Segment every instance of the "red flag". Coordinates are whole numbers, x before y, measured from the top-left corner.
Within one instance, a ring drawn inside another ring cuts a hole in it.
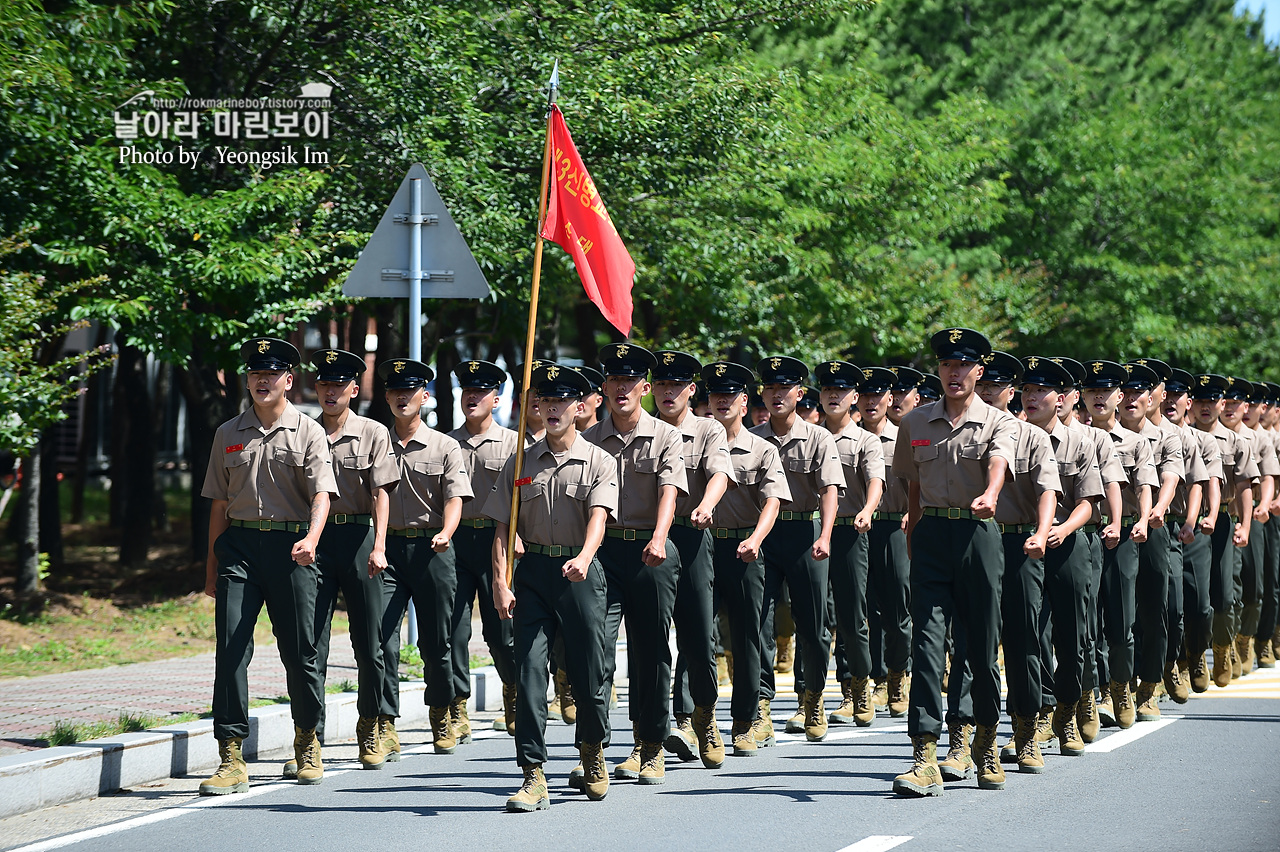
[[[589,299],[598,307],[605,318],[625,336],[630,333],[633,306],[631,292],[636,269],[605,208],[604,204],[573,143],[558,106],[552,105],[550,124],[552,158],[547,215],[541,236],[556,243],[570,253]]]

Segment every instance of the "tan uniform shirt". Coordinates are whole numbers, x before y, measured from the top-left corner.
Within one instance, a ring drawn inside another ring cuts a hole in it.
[[[911,481],[919,482],[921,507],[969,509],[971,503],[987,489],[987,465],[993,457],[1004,458],[1013,470],[1016,441],[1015,419],[988,405],[975,395],[958,427],[953,428],[945,410],[945,400],[939,400],[916,408],[901,420],[893,462],[894,472]]]
[[[447,434],[459,443],[467,475],[470,480],[473,494],[479,499],[464,502],[461,518],[466,519],[476,519],[486,517],[482,511],[484,501],[506,462],[516,451],[517,433],[494,422],[484,433],[472,436],[465,424]]]
[[[1144,418],[1139,434],[1148,440],[1157,474],[1158,484],[1153,487],[1152,502],[1154,506],[1165,476],[1170,475],[1176,476],[1180,485],[1185,482],[1186,466],[1181,443],[1177,436]]]
[[[907,509],[907,481],[892,471],[892,463],[899,428],[886,418],[883,432],[878,436],[885,466],[885,486],[883,495],[877,511],[881,513],[905,513]]]
[[[1053,430],[1048,435],[1056,460],[1061,488],[1055,513],[1055,523],[1060,524],[1066,521],[1081,500],[1095,500],[1103,496],[1104,488],[1095,448],[1090,442],[1088,431],[1071,429],[1055,418]]]
[[[1238,433],[1228,429],[1219,422],[1207,433],[1218,441],[1219,456],[1223,472],[1222,510],[1229,511],[1234,514],[1241,514],[1235,498],[1235,494],[1238,483],[1247,482],[1256,486],[1260,474],[1256,460],[1249,444],[1242,440]]]
[[[337,435],[327,436],[339,496],[331,503],[330,514],[372,514],[374,490],[384,487],[394,489],[401,477],[391,450],[389,432],[385,426],[373,420],[350,413]]]
[[[459,444],[449,436],[429,428],[423,423],[403,446],[393,433],[391,445],[401,474],[401,483],[390,495],[389,529],[419,528],[433,529],[442,527],[445,502],[454,497],[461,497],[464,505],[474,497]]]
[[[624,436],[617,432],[611,415],[585,431],[581,437],[598,446],[615,460],[619,493],[619,509],[609,524],[610,528],[648,530],[655,529],[661,486],[674,485],[680,495],[687,495],[689,490],[683,456],[683,437],[679,430],[641,410],[639,421],[633,432]]]
[[[833,434],[844,475],[845,488],[840,500],[837,514],[841,517],[851,517],[857,515],[866,506],[867,488],[873,479],[885,480],[885,466],[882,446],[879,438],[854,423],[850,423],[839,433]]]
[[[1105,494],[1105,487],[1113,483],[1119,483],[1123,492],[1128,485],[1128,479],[1113,442],[1107,433],[1095,427],[1086,425],[1076,420],[1072,420],[1068,428],[1078,432],[1094,449],[1094,453],[1099,465],[1099,471]],[[1095,524],[1100,523],[1102,512],[1108,508],[1103,499],[1094,505],[1090,523]]]
[[[1160,428],[1172,435],[1179,443],[1182,449],[1185,474],[1178,486],[1169,508],[1171,514],[1184,518],[1188,507],[1189,491],[1194,484],[1202,484],[1208,481],[1209,475],[1201,449],[1201,445],[1195,436],[1185,429],[1174,425],[1166,419],[1162,419]],[[1202,513],[1204,504],[1204,497],[1202,496]]]
[[[844,475],[834,438],[826,429],[807,422],[797,416],[787,436],[776,436],[769,421],[749,430],[777,447],[792,495],[791,500],[782,504],[782,511],[807,512],[819,510],[822,490],[834,484],[841,493],[844,489]]]
[[[542,545],[583,546],[591,509],[597,506],[605,507],[611,520],[618,507],[617,463],[608,454],[579,435],[565,453],[557,456],[543,439],[526,450],[521,475],[520,497],[517,531],[524,541]],[[513,455],[506,462],[490,491],[484,506],[484,515],[502,523],[509,523],[515,463]]]
[[[1038,504],[1041,494],[1051,490],[1061,497],[1063,487],[1060,482],[1058,465],[1048,433],[1032,424],[1010,416],[1017,433],[1013,466],[1013,480],[1004,486],[996,506],[995,520],[1002,524],[1035,524],[1038,519]]]
[[[776,446],[743,428],[728,445],[730,458],[738,486],[728,491],[717,506],[714,516],[714,527],[735,529],[746,528],[756,525],[765,502],[771,498],[777,498],[783,506],[791,500],[791,494]]]
[[[1259,430],[1246,427],[1240,432],[1251,443],[1258,466],[1260,476],[1280,476],[1280,462],[1278,462],[1274,442]]]
[[[204,498],[228,501],[227,517],[235,521],[268,520],[282,522],[309,522],[312,498],[322,491],[337,497],[337,487],[331,466],[329,448],[323,428],[313,420],[303,416],[290,402],[270,430],[264,429],[254,409],[250,408],[220,426],[216,433],[201,493]]]
[[[675,512],[677,516],[688,518],[702,501],[711,478],[717,473],[724,473],[728,478],[730,491],[737,482],[730,459],[726,432],[720,423],[710,418],[697,417],[689,410],[678,428],[683,438],[683,455],[686,473],[688,492],[678,497]]]
[[[1139,512],[1139,490],[1142,485],[1151,486],[1153,503],[1160,484],[1151,448],[1150,442],[1137,433],[1124,428],[1117,421],[1115,426],[1108,432],[1126,474],[1127,488],[1122,488],[1122,511],[1124,516],[1137,516]]]

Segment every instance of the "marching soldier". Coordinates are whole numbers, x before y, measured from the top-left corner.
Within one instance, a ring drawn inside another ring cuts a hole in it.
[[[493,604],[490,579],[495,521],[482,513],[479,499],[464,503],[460,525],[453,538],[457,576],[450,635],[455,696],[450,706],[451,721],[463,742],[472,736],[466,703],[470,695],[469,645],[472,633],[473,602],[478,598],[484,638],[502,684],[503,706],[501,729],[514,736],[515,665],[511,624],[500,618]],[[453,369],[460,386],[464,424],[448,434],[458,442],[474,495],[488,495],[501,469],[517,448],[518,434],[495,423],[493,412],[505,374],[496,364],[471,359]]]
[[[828,430],[832,433],[844,474],[845,488],[838,505],[829,564],[830,589],[838,632],[843,637],[849,676],[841,679],[842,703],[828,718],[828,722],[868,726],[874,721],[875,711],[872,703],[870,638],[867,623],[868,576],[870,556],[869,533],[884,491],[885,481],[883,448],[878,437],[855,423],[853,418],[862,372],[853,364],[838,360],[821,363],[815,370]]]
[[[1233,574],[1233,603],[1231,611],[1230,633],[1233,639],[1230,650],[1231,679],[1235,679],[1250,670],[1246,664],[1251,662],[1252,635],[1244,635],[1246,626],[1250,631],[1256,630],[1256,618],[1260,611],[1261,564],[1263,559],[1265,529],[1257,520],[1259,506],[1241,503],[1236,510],[1244,518],[1248,518],[1249,531],[1245,544],[1240,547]],[[1275,458],[1270,452],[1264,457],[1255,434],[1245,423],[1254,393],[1253,384],[1239,377],[1230,377],[1224,412],[1220,418],[1222,425],[1240,436],[1259,472],[1252,494],[1266,499],[1269,504],[1274,492],[1274,477],[1269,475],[1275,468]],[[1275,447],[1268,442],[1267,451]]]
[[[906,716],[907,711],[907,674],[911,667],[911,621],[908,592],[910,563],[905,544],[907,481],[894,474],[891,467],[898,429],[890,414],[897,377],[891,370],[881,367],[863,368],[858,388],[858,407],[862,415],[861,426],[879,439],[886,468],[884,495],[873,517],[869,538],[868,587],[868,621],[873,677],[883,680],[887,677],[885,703],[892,717]]]
[[[1280,636],[1280,630],[1277,625],[1277,617],[1280,613],[1280,521],[1270,526],[1266,540],[1265,563],[1266,571],[1263,584],[1263,597],[1255,643],[1259,667],[1270,668],[1275,667],[1275,647]],[[1265,384],[1268,394],[1269,410],[1262,419],[1261,434],[1272,441],[1278,458],[1280,458],[1280,432],[1275,430],[1280,417],[1280,386],[1269,382]],[[1268,508],[1272,515],[1280,514],[1280,485],[1277,486],[1277,496]]]
[[[672,700],[676,723],[664,746],[685,761],[694,759],[694,746],[706,768],[719,768],[726,754],[715,716],[718,689],[715,654],[715,611],[713,607],[714,570],[710,527],[716,507],[727,490],[735,484],[725,429],[714,420],[696,417],[689,407],[702,366],[693,356],[665,349],[654,354],[657,361],[652,373],[655,399],[661,419],[681,431],[688,492],[678,497],[670,538],[678,553],[680,566],[674,611],[678,654]]]
[[[391,447],[402,478],[390,500],[388,551],[388,568],[385,572],[386,602],[382,624],[382,643],[388,696],[394,690],[397,697],[393,717],[398,716],[398,669],[400,624],[412,597],[418,621],[419,648],[424,665],[425,700],[428,705],[435,753],[452,754],[459,742],[450,710],[456,697],[450,646],[452,611],[458,584],[455,552],[450,546],[460,520],[463,504],[474,497],[460,446],[455,439],[428,427],[420,416],[429,394],[424,386],[434,379],[434,371],[424,363],[408,359],[384,360],[378,369],[394,419]]]
[[[577,419],[577,429],[579,434],[599,422],[599,410],[603,403],[602,386],[604,378],[598,370],[587,366],[582,366],[573,368],[587,377],[590,387],[590,391],[583,399],[583,412]]]
[[[772,735],[757,743],[751,729],[762,703],[760,697],[763,630],[762,621],[765,567],[761,556],[762,544],[776,521],[782,503],[792,497],[776,446],[749,431],[743,422],[747,412],[747,390],[756,379],[748,368],[724,361],[704,366],[701,373],[707,386],[713,415],[725,430],[736,487],[727,492],[716,509],[716,527],[712,529],[715,578],[713,588],[717,612],[722,602],[727,617],[732,658],[731,736],[735,756],[754,756],[758,746],[773,745]],[[760,715],[768,716],[768,704]]]
[[[910,548],[913,664],[908,728],[913,744],[913,770],[894,779],[893,792],[911,796],[940,796],[943,784],[935,749],[943,725],[942,686],[945,621],[950,615],[965,633],[972,686],[979,787],[1001,790],[1005,778],[996,753],[996,728],[1000,714],[1000,676],[997,661],[1000,627],[1000,601],[1003,554],[999,531],[993,519],[1015,453],[1016,422],[975,397],[976,382],[983,377],[982,361],[992,353],[989,341],[977,331],[957,327],[936,333],[931,340],[945,392],[944,399],[916,409],[901,420],[892,469],[908,480],[908,539]]]
[[[640,784],[653,785],[665,783],[663,745],[670,733],[671,660],[668,640],[680,567],[678,550],[667,541],[678,498],[689,491],[682,453],[684,440],[679,430],[649,415],[639,404],[652,388],[647,378],[656,361],[653,354],[635,344],[610,344],[599,352],[608,417],[582,435],[616,460],[620,503],[616,517],[609,522],[599,553],[607,584],[609,606],[604,639],[606,681],[612,685],[615,666],[612,652],[624,617],[627,627],[631,719],[636,740],[631,756],[615,768],[615,778],[636,778]]]
[[[351,640],[358,668],[358,718],[356,732],[361,767],[379,770],[387,760],[399,760],[399,751],[393,751],[393,702],[382,692],[387,686],[381,649],[381,625],[384,593],[382,573],[386,568],[386,534],[390,493],[401,477],[391,455],[389,431],[381,423],[356,415],[349,407],[359,394],[358,380],[367,368],[363,358],[348,351],[331,349],[315,352],[310,361],[316,373],[315,387],[322,410],[320,422],[326,433],[339,495],[331,502],[329,516],[316,551],[321,574],[316,607],[318,669],[323,680],[327,666],[331,623],[339,590],[345,599]]]
[[[766,611],[777,602],[784,582],[789,590],[796,629],[797,648],[807,680],[800,705],[805,715],[804,729],[807,740],[818,741],[826,736],[828,724],[822,699],[830,653],[830,641],[824,628],[831,538],[845,477],[831,433],[800,418],[797,410],[808,368],[800,361],[786,356],[761,359],[756,369],[763,383],[763,397],[770,414],[769,422],[753,428],[755,434],[778,447],[793,499],[784,505],[764,545]],[[772,722],[767,703],[775,697],[774,673],[770,660],[762,659],[761,712],[755,731],[757,743],[772,737]]]
[[[496,608],[503,619],[512,619],[519,687],[516,692],[516,758],[524,773],[524,784],[506,803],[507,811],[526,812],[548,808],[549,800],[543,766],[548,758],[545,740],[549,653],[559,634],[565,635],[565,664],[581,698],[576,735],[580,738],[581,776],[576,785],[592,800],[604,799],[610,783],[602,745],[608,735],[605,662],[613,653],[604,636],[607,605],[605,573],[596,555],[619,499],[615,460],[577,434],[576,423],[591,387],[583,374],[571,368],[544,364],[530,378],[546,426],[545,436],[526,450],[521,477],[516,481],[514,456],[508,459],[485,504],[485,514],[496,522],[492,556],[492,586]],[[517,528],[525,548],[512,589],[507,582],[507,546],[513,488],[520,488]]]
[[[1245,675],[1252,669],[1255,636],[1262,636],[1259,627],[1264,605],[1267,553],[1275,528],[1269,522],[1271,515],[1270,508],[1276,496],[1276,480],[1280,473],[1280,465],[1270,433],[1260,428],[1268,410],[1268,389],[1262,383],[1251,383],[1251,392],[1239,425],[1235,427],[1237,432],[1251,441],[1260,472],[1259,493],[1254,509],[1248,547],[1242,551],[1241,615],[1235,644],[1236,656]]]
[[[1002,640],[1008,693],[1006,705],[1015,730],[1009,757],[1023,773],[1038,774],[1045,768],[1036,733],[1045,705],[1042,682],[1039,629],[1045,582],[1044,558],[1062,488],[1052,446],[1047,431],[1015,418],[1016,442],[1012,481],[1002,490],[994,517],[1001,533],[1004,561],[1001,597]],[[1005,352],[995,352],[984,362],[985,372],[977,384],[977,393],[983,401],[1006,414],[1013,393],[1023,376],[1022,363]],[[957,642],[957,657],[964,658],[961,641]],[[963,636],[963,631],[957,631],[957,641]]]
[[[332,498],[337,494],[324,429],[302,414],[286,399],[300,355],[289,342],[272,338],[256,338],[240,347],[252,407],[218,427],[201,494],[211,500],[205,593],[216,600],[215,620],[217,641],[213,705],[214,733],[219,745],[220,764],[213,776],[200,784],[200,794],[213,795],[246,792],[250,786],[241,744],[249,734],[247,669],[252,657],[253,627],[265,603],[287,676],[295,732],[294,751],[299,785],[319,784],[324,774],[317,731],[324,701],[323,680],[316,664],[315,611],[320,575],[315,556]]]

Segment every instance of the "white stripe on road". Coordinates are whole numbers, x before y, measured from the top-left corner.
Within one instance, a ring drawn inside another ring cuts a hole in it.
[[[839,852],[885,852],[913,839],[913,836],[899,836],[873,835],[839,850]]]
[[[872,727],[868,728],[829,732],[822,742],[826,742],[862,738],[884,734],[905,733],[907,729],[907,724],[897,724],[884,727]],[[804,733],[789,734],[784,732],[775,734],[776,745],[780,746],[807,742],[807,737]]]
[[[1167,716],[1155,722],[1138,722],[1128,729],[1107,736],[1085,746],[1085,751],[1092,753],[1108,753],[1169,725],[1183,718],[1182,716]]]

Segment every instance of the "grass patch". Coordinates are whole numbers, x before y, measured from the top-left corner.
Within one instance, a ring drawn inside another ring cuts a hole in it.
[[[181,713],[163,717],[159,717],[146,714],[122,713],[114,720],[104,720],[93,722],[75,722],[68,720],[57,720],[51,730],[42,738],[51,746],[64,746],[105,737],[109,737],[124,733],[138,732],[165,725],[184,723],[202,718],[201,714],[191,713]]]
[[[358,686],[349,679],[345,679],[335,684],[326,684],[325,690],[326,694],[333,694],[350,692],[354,692],[358,691]]]
[[[401,680],[421,679],[424,675],[424,665],[417,647],[412,645],[402,645],[399,653],[400,673]]]
[[[469,655],[469,666],[471,670],[485,667],[493,664],[493,660],[490,656],[474,654]]]

